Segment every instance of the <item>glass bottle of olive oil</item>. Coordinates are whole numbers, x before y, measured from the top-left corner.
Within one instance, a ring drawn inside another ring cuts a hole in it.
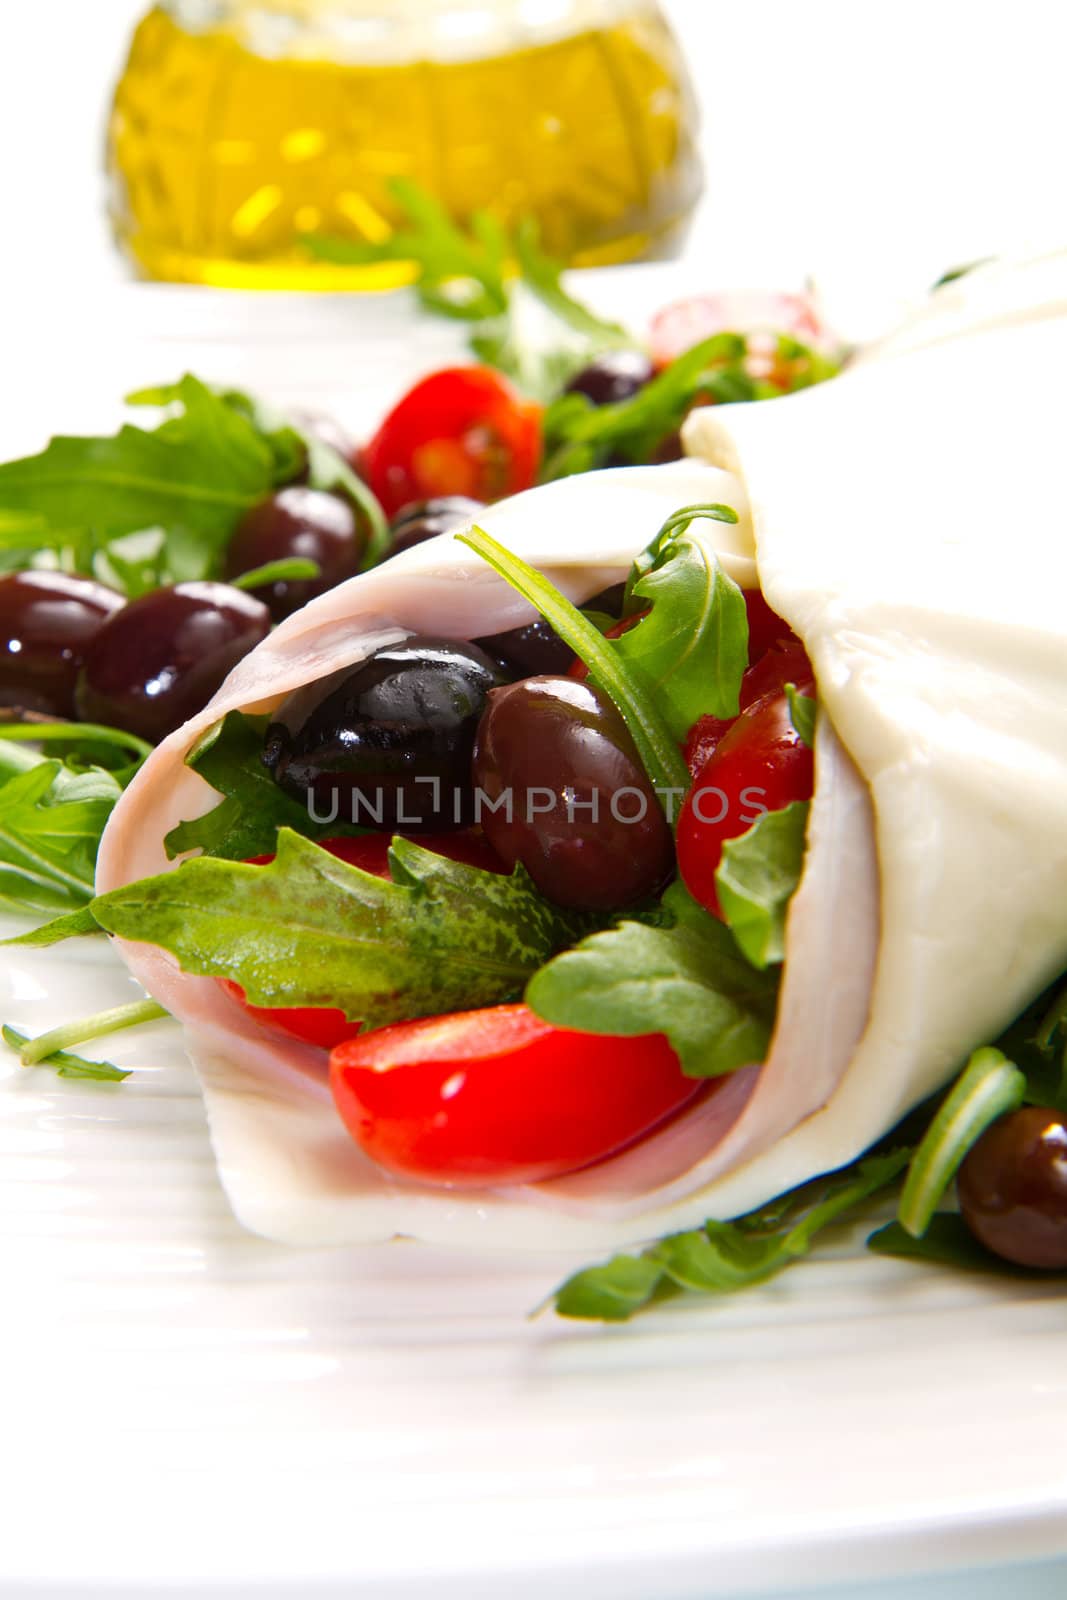
[[[581,266],[669,252],[700,192],[693,95],[677,46],[654,0],[159,0],[137,29],[113,107],[109,145],[114,227],[138,269],[151,278],[229,286],[294,289],[383,288],[409,280],[405,264],[338,265],[315,258],[302,241],[308,234],[375,243],[388,238],[399,218],[389,180],[403,175],[432,193],[460,220],[487,206],[505,222],[532,212],[552,255]]]

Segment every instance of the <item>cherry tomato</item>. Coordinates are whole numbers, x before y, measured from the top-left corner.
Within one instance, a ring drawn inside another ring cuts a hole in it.
[[[799,640],[790,635],[765,651],[755,665],[749,667],[743,676],[739,699],[739,715],[751,711],[759,701],[773,694],[780,694],[788,682],[798,685],[813,683],[812,670],[805,651]],[[698,719],[689,731],[684,746],[684,756],[691,775],[695,778],[737,718],[724,719],[707,715]]]
[[[633,1142],[692,1099],[702,1085],[683,1075],[674,1052],[661,1034],[630,1038],[591,1035],[552,1027],[520,1003],[396,1024],[339,1045],[330,1056],[330,1085],[343,1121],[360,1147],[383,1168],[433,1184],[485,1186],[534,1182],[582,1168]]]
[[[534,484],[541,451],[540,408],[523,400],[504,378],[489,369],[475,366],[444,369],[422,380],[394,407],[362,454],[362,471],[390,518],[410,502],[445,496],[464,496],[487,502],[524,490]]]
[[[614,640],[631,631],[649,614],[651,607],[647,606],[615,622],[604,631],[603,638]],[[576,658],[569,669],[568,675],[579,681],[585,681],[589,675],[588,667],[580,658]]]
[[[716,295],[694,296],[669,305],[654,317],[650,330],[650,346],[654,364],[661,369],[704,340],[722,332],[769,336],[773,345],[779,333],[785,333],[806,344],[822,344],[828,337],[810,300],[804,296],[785,292],[735,291]]]
[[[782,640],[794,640],[795,636],[787,623],[772,610],[759,589],[744,590],[749,633],[748,646],[748,658],[750,665],[755,664],[771,646]]]
[[[677,834],[678,868],[684,883],[696,900],[714,915],[721,916],[715,878],[725,842],[747,831],[762,812],[780,809],[792,802],[811,798],[814,774],[812,753],[793,728],[786,694],[767,695],[737,719],[697,775],[681,811]],[[809,691],[813,686],[810,679],[797,688]]]
[[[221,986],[258,1021],[299,1040],[327,1050],[358,1032],[360,1023],[347,1020],[343,1009],[330,1007],[259,1007],[248,1004],[241,986],[232,980],[220,979]],[[355,837],[340,837],[321,841],[322,847],[336,857],[383,879],[390,877],[388,855],[392,835],[378,833]],[[484,840],[474,834],[450,834],[445,836],[424,835],[413,841],[450,859],[483,869],[502,873],[506,870]],[[254,858],[250,864],[263,865],[273,860],[273,854]]]

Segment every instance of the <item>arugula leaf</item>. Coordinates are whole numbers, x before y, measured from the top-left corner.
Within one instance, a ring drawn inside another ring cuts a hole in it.
[[[40,520],[34,548],[52,548],[70,543],[71,534],[90,533],[90,551],[138,530],[162,527],[168,532],[168,569],[175,578],[199,578],[211,574],[241,514],[272,488],[272,451],[253,424],[193,376],[185,376],[172,391],[183,409],[151,432],[126,424],[113,438],[56,437],[40,455],[0,465],[0,507],[6,512],[31,514]]]
[[[414,268],[416,292],[424,307],[439,314],[466,321],[478,321],[499,315],[507,310],[508,300],[505,272],[509,245],[501,226],[490,212],[478,211],[472,216],[470,233],[465,233],[431,194],[409,179],[397,176],[387,185],[402,221],[385,240],[358,241],[311,234],[304,236],[305,247],[317,258],[337,264],[370,264],[389,261],[410,262]]]
[[[53,1067],[59,1077],[92,1081],[121,1082],[131,1075],[128,1070],[121,1069],[106,1061],[93,1061],[65,1051],[58,1051],[49,1056],[40,1064]],[[8,1046],[18,1054],[29,1041],[29,1036],[8,1025],[0,1027],[0,1035]]]
[[[817,703],[812,696],[801,693],[793,683],[788,683],[785,687],[791,722],[802,742],[810,748],[814,748],[817,711]]]
[[[466,532],[454,536],[467,545],[537,609],[563,641],[578,654],[624,718],[646,772],[666,806],[670,793],[682,794],[689,788],[689,773],[674,738],[637,679],[591,621],[550,583],[543,575],[476,525]]]
[[[1027,1088],[1024,1074],[996,1048],[986,1047],[974,1052],[967,1066],[938,1109],[912,1161],[899,1206],[898,1219],[904,1229],[915,1237],[921,1237],[964,1157],[983,1132],[1001,1115],[1021,1105]]]
[[[5,909],[63,918],[85,906],[93,895],[98,842],[118,797],[140,763],[129,759],[131,747],[149,748],[119,731],[93,725],[33,722],[0,725],[0,903]],[[121,752],[122,769],[112,772],[85,759],[103,752]],[[63,750],[63,760],[28,747],[30,741]]]
[[[669,1292],[672,1287],[661,1264],[653,1255],[637,1256],[618,1254],[602,1265],[587,1268],[572,1276],[555,1291],[555,1311],[562,1317],[610,1322],[625,1322],[653,1301],[663,1298],[665,1289]]]
[[[701,342],[680,357],[629,400],[597,407],[584,395],[566,394],[547,408],[543,421],[545,445],[541,481],[549,481],[604,465],[610,456],[633,462],[647,461],[664,438],[678,428],[697,396],[708,392],[716,367],[740,367],[746,354],[746,340],[735,334],[721,333]]]
[[[612,643],[616,656],[636,674],[674,738],[682,742],[695,722],[705,713],[725,718],[737,715],[742,676],[747,667],[748,628],[746,607],[741,589],[727,576],[710,545],[689,529],[696,517],[736,524],[738,514],[729,506],[713,505],[686,507],[671,517],[652,545],[652,564],[639,558],[638,575],[628,587],[627,608],[632,611],[643,600],[651,603],[651,611]]]
[[[862,1209],[872,1197],[896,1182],[908,1159],[910,1150],[902,1148],[869,1156],[850,1166],[808,1183],[762,1208],[732,1222],[707,1221],[702,1228],[667,1236],[636,1256],[618,1255],[604,1265],[586,1269],[567,1280],[555,1293],[556,1313],[571,1318],[624,1321],[661,1296],[666,1287],[704,1294],[728,1293],[764,1282],[809,1252],[818,1235],[827,1227]]]
[[[1067,1115],[1067,975],[1061,975],[1051,986],[1034,1000],[994,1044],[1023,1072],[1026,1080],[1025,1100],[1028,1104],[1051,1107]]]
[[[276,784],[262,761],[263,741],[268,719],[232,711],[203,738],[186,757],[186,763],[222,796],[220,803],[201,817],[178,824],[163,839],[169,859],[196,849],[220,858],[242,861],[274,852],[278,830],[283,827],[313,839],[357,834],[366,831],[339,821],[324,825],[313,822],[305,805],[287,794]]]
[[[46,948],[70,938],[93,935],[102,931],[90,908],[87,904],[76,911],[55,916],[49,921],[26,933],[1,941],[0,948],[7,945]],[[51,902],[32,903],[20,881],[20,885],[11,896],[9,909],[24,910],[29,906],[34,910],[51,911],[67,902],[57,895]],[[2,884],[3,874],[0,874],[0,904],[4,903]]]
[[[537,894],[520,868],[509,878],[447,860],[403,839],[394,840],[390,858],[396,881],[385,881],[339,860],[287,828],[280,831],[274,863],[260,867],[206,857],[190,860],[173,872],[125,886],[93,900],[93,914],[108,931],[161,946],[175,956],[185,972],[229,977],[240,984],[253,1004],[268,1006],[337,1006],[369,1027],[421,1016],[496,1004],[516,996],[534,969],[581,933],[588,921],[552,907]]]
[[[715,882],[724,917],[746,958],[760,970],[785,958],[785,926],[789,904],[799,882],[804,862],[808,802],[795,802],[777,811],[764,813],[744,834],[725,843]]]
[[[542,251],[536,219],[525,216],[510,230],[489,211],[474,211],[465,230],[432,195],[407,178],[396,178],[388,185],[401,221],[387,239],[371,242],[308,235],[304,242],[314,256],[338,264],[406,263],[412,267],[415,292],[426,311],[472,324],[469,345],[477,358],[499,369],[535,398],[547,400],[598,352],[611,348],[634,348],[636,341],[621,325],[602,319],[563,288],[563,266]],[[523,294],[535,296],[565,335],[562,343],[545,350],[526,335]]]
[[[100,770],[83,775],[66,772],[58,760],[40,758],[30,769],[7,778],[0,790],[0,863],[26,881],[25,900],[34,909],[42,908],[35,891],[42,888],[49,891],[50,909],[55,909],[57,895],[70,907],[86,903],[92,897],[97,843],[121,789],[112,776]]]
[[[341,454],[260,398],[232,387],[208,391],[235,416],[252,428],[272,456],[272,485],[289,483],[304,471],[309,488],[346,494],[366,521],[369,537],[364,567],[375,565],[385,553],[390,539],[388,524],[377,498]],[[169,406],[183,401],[182,383],[145,389],[127,397],[127,404]]]
[[[591,935],[541,968],[527,985],[525,1000],[536,1013],[555,1025],[592,1033],[629,1036],[664,1032],[678,1055],[685,1074],[696,1077],[718,1076],[764,1058],[776,1012],[777,984],[775,976],[758,973],[741,957],[730,931],[698,905],[678,881],[663,895],[661,923],[625,918],[614,927]]]

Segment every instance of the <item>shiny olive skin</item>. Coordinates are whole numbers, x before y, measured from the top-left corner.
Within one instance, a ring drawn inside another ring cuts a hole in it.
[[[0,704],[64,719],[75,716],[74,690],[86,649],[108,619],[124,606],[124,598],[108,587],[88,579],[48,571],[21,571],[0,578]]]
[[[298,557],[314,560],[321,570],[318,579],[277,582],[248,591],[267,606],[274,621],[280,621],[312,599],[358,573],[367,550],[368,530],[364,519],[350,501],[343,496],[297,485],[282,488],[250,508],[238,525],[226,553],[224,569],[226,579],[234,579],[270,562]]]
[[[354,440],[334,417],[327,413],[300,410],[292,414],[293,424],[314,442],[326,446],[344,459],[356,471],[357,446]]]
[[[625,600],[626,582],[621,581],[608,587],[581,603],[581,607],[584,611],[605,614],[617,620],[622,618]]]
[[[533,677],[493,692],[478,731],[473,767],[475,784],[488,798],[475,813],[491,845],[509,867],[521,861],[542,893],[561,906],[597,911],[630,907],[655,893],[669,876],[674,862],[672,834],[622,717],[607,696],[591,684],[564,677]],[[510,818],[505,798],[511,793]],[[489,806],[504,799],[499,811]]]
[[[501,667],[507,677],[516,678],[538,675],[561,675],[567,673],[575,660],[574,654],[545,619],[540,618],[521,627],[478,639],[474,642]]]
[[[566,384],[563,392],[584,394],[595,406],[614,404],[630,399],[648,384],[655,374],[652,362],[644,352],[633,350],[605,351],[580,371]]]
[[[392,539],[387,559],[439,535],[455,530],[477,518],[485,508],[484,502],[462,496],[443,496],[422,501],[412,502],[402,508],[391,523]]]
[[[982,1244],[1002,1258],[1024,1266],[1045,1269],[1067,1269],[1067,1121],[1059,1111],[1041,1107],[1025,1107],[999,1118],[972,1147],[959,1170],[957,1185],[960,1210],[967,1227]]]
[[[471,759],[475,734],[490,691],[504,680],[493,661],[475,646],[435,636],[415,636],[372,653],[367,659],[297,691],[283,703],[267,731],[263,760],[284,790],[309,804],[318,819],[352,821],[369,827],[423,831],[469,826],[473,818]]]
[[[509,677],[516,678],[540,675],[564,675],[570,673],[576,662],[576,656],[545,619],[540,617],[526,625],[489,636],[481,637],[474,642],[499,663]],[[624,601],[626,584],[621,582],[610,586],[582,603],[583,610],[621,618]]]
[[[263,602],[228,585],[211,582],[190,582],[157,589],[128,604],[102,627],[86,650],[75,693],[78,712],[83,719],[111,724],[157,743],[204,707],[239,660],[267,636],[270,629],[270,614]]]

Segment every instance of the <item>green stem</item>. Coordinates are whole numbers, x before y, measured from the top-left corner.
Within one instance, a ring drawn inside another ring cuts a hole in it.
[[[27,1042],[20,1050],[20,1060],[24,1066],[32,1066],[65,1049],[120,1030],[166,1017],[167,1011],[154,1001],[146,1000],[108,1009],[92,1016],[61,1025]]]
[[[320,576],[321,569],[318,563],[310,559],[296,557],[281,559],[263,564],[229,581],[233,587],[246,591],[278,582],[289,582],[313,580]]]
[[[146,759],[152,752],[153,746],[133,734],[103,725],[88,723],[50,722],[46,723],[0,723],[0,738],[16,742],[33,742],[72,741],[102,743],[131,751],[140,759]]]
[[[917,1239],[924,1233],[944,1193],[969,1150],[985,1130],[1003,1114],[1017,1108],[1022,1103],[1026,1087],[1025,1075],[996,1048],[986,1047],[974,1052],[965,1070],[932,1121],[912,1161],[900,1200],[898,1219],[902,1227]]]
[[[668,729],[622,661],[592,623],[539,572],[475,525],[469,532],[454,536],[473,550],[543,615],[557,634],[574,650],[623,716],[648,775],[657,791],[673,790],[684,793],[690,786],[690,775],[680,751]],[[667,794],[659,793],[665,811],[671,815]]]

